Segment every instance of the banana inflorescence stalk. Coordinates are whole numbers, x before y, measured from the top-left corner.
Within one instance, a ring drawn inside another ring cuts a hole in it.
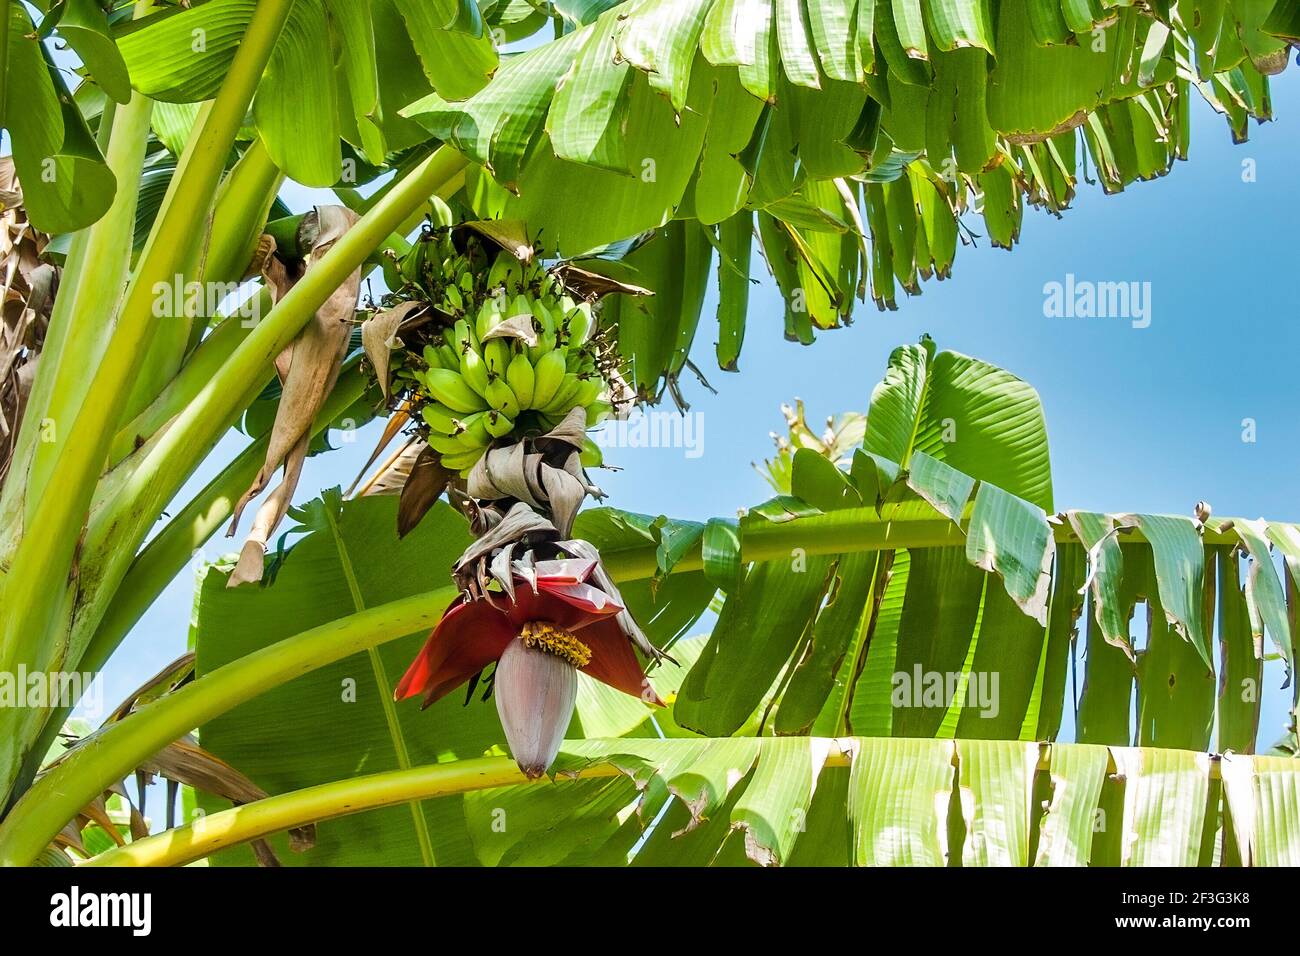
[[[602,497],[584,469],[601,463],[598,449],[585,432],[630,399],[614,348],[604,341],[596,312],[600,292],[566,285],[565,277],[580,272],[542,267],[526,241],[501,241],[505,223],[430,226],[405,256],[389,260],[387,277],[394,292],[367,335],[382,389],[409,420],[437,474],[433,496],[414,467],[403,493],[421,486],[424,509],[444,490],[467,513],[475,540],[453,567],[460,593],[394,691],[398,699],[421,695],[426,706],[493,665],[493,691],[507,742],[518,764],[530,778],[549,769],[574,710],[579,671],[650,703],[661,703],[633,649],[652,662],[665,656],[639,630],[591,543],[570,537],[575,515],[586,496]]]

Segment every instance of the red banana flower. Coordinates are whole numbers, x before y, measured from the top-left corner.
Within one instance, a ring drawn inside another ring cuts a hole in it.
[[[530,779],[542,775],[553,762],[575,707],[578,670],[619,690],[653,704],[662,705],[617,618],[625,609],[606,591],[589,583],[599,563],[595,558],[570,558],[529,563],[515,562],[510,573],[512,588],[473,599],[463,594],[451,604],[395,690],[395,700],[423,695],[425,708],[458,687],[496,660],[493,694],[514,760]]]

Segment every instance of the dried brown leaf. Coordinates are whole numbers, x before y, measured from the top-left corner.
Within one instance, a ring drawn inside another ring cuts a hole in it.
[[[345,493],[345,497],[350,497],[362,481],[366,470],[371,467],[391,442],[410,420],[408,402],[403,402],[386,423],[380,438],[372,452]],[[396,465],[415,439],[409,439],[397,452],[390,456],[365,483],[360,494],[362,496],[374,493],[397,493],[404,483],[405,473],[398,482],[388,482],[384,491],[370,491],[378,483],[384,482],[387,471]]]
[[[524,222],[516,220],[478,220],[463,223],[458,226],[457,230],[470,230],[488,239],[525,264],[531,261],[535,251],[529,238]]]
[[[481,340],[485,343],[496,338],[518,339],[529,346],[535,346],[539,343],[532,314],[514,316],[499,323],[486,333]]]
[[[336,289],[299,334],[294,343],[277,358],[277,371],[282,375],[283,387],[263,466],[234,509],[228,536],[233,536],[245,506],[265,488],[275,470],[283,464],[285,477],[263,504],[241,551],[239,563],[227,582],[229,587],[261,579],[266,543],[288,510],[309,447],[312,424],[336,381],[348,342],[361,277],[359,267]],[[317,207],[304,218],[304,234],[313,237],[305,271],[309,271],[358,218],[351,210],[336,206]],[[267,278],[283,292],[296,281],[280,263]]]
[[[626,283],[570,263],[562,263],[552,271],[560,280],[564,286],[582,298],[589,299],[597,299],[606,295],[615,293],[633,296],[646,296],[654,294],[650,289]]]
[[[463,553],[455,565],[454,572],[459,584],[464,587],[477,581],[479,571],[478,564],[482,559],[490,558],[494,551],[509,543],[530,544],[554,539],[559,535],[553,522],[523,502],[517,502],[497,524],[472,543]]]
[[[422,442],[415,445],[418,449],[406,480],[402,487],[398,504],[397,527],[399,538],[403,537],[416,527],[445,491],[449,482],[455,477],[455,473],[443,467],[439,455]]]
[[[555,428],[534,440],[539,448],[545,452],[550,442],[561,442],[575,449],[581,450],[584,446],[586,435],[586,409],[580,406],[575,406]]]
[[[425,307],[422,302],[411,300],[376,314],[365,320],[361,326],[362,345],[367,357],[375,371],[384,399],[389,399],[389,370],[391,353],[397,342],[397,331],[405,320]]]
[[[549,508],[553,517],[554,523],[561,536],[567,537],[571,531],[573,522],[586,494],[583,484],[573,476],[563,470],[544,465],[541,469],[542,481],[547,493]]]

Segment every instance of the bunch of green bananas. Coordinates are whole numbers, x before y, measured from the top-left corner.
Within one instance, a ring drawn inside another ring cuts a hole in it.
[[[410,408],[428,425],[428,444],[440,455],[444,467],[467,474],[491,442],[516,432],[545,431],[555,427],[574,407],[585,407],[589,427],[603,419],[610,411],[605,380],[598,367],[596,352],[590,341],[594,320],[590,303],[577,301],[545,281],[537,294],[529,283],[493,283],[498,292],[477,302],[455,285],[446,286],[445,314],[459,317],[423,350],[424,369],[413,368],[409,375],[415,386]],[[521,326],[529,328],[532,335],[516,335]],[[507,295],[510,286],[524,290]]]

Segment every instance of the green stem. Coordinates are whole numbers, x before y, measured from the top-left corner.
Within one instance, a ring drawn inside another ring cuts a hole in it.
[[[12,567],[13,557],[49,471],[43,459],[57,448],[69,423],[74,420],[84,400],[88,373],[98,365],[112,331],[117,295],[128,277],[138,192],[125,184],[139,183],[150,126],[153,102],[137,93],[126,106],[112,111],[112,120],[102,119],[101,135],[110,135],[104,160],[120,185],[109,209],[95,224],[74,234],[42,352],[41,363],[14,451],[11,469],[0,498],[0,528],[7,529],[0,542],[0,568]]]
[[[137,362],[137,372],[127,391],[127,398],[115,417],[115,426],[133,416],[149,403],[153,397],[180,367],[196,320],[198,302],[182,293],[178,301],[159,301],[156,287],[150,285],[150,308],[153,321],[141,330],[137,346],[143,359]],[[184,289],[186,283],[197,278],[203,253],[208,243],[212,226],[210,201],[207,207],[196,211],[196,217],[175,256],[169,249],[170,267],[161,286]],[[200,106],[188,141],[170,185],[176,185],[176,177],[183,175],[203,140],[203,133],[217,103],[210,101]],[[160,257],[150,255],[151,251],[147,243],[136,277],[128,291],[128,305],[139,308],[132,291],[141,288],[139,276],[151,270]],[[172,199],[170,187],[162,208],[167,209]]]
[[[10,6],[11,0],[4,0],[0,5],[0,128],[5,127],[5,114],[7,87],[8,50],[11,12]]]
[[[45,666],[47,636],[65,588],[56,584],[69,577],[80,532],[116,427],[121,405],[129,392],[153,325],[154,286],[170,281],[190,246],[188,239],[196,222],[205,219],[227,157],[293,0],[264,0],[256,6],[223,86],[173,179],[135,275],[129,285],[108,348],[95,373],[86,397],[46,473],[58,473],[59,493],[53,494],[39,481],[26,489],[36,500],[27,527],[40,531],[21,536],[4,590],[4,612],[0,614],[0,669],[12,669],[19,661]]]
[[[203,277],[205,281],[230,282],[242,279],[249,264],[271,207],[285,177],[272,160],[260,137],[245,152],[228,175],[216,199],[213,235],[207,252]]]
[[[94,858],[87,866],[175,866],[201,859],[215,852],[300,825],[419,800],[504,786],[538,784],[543,780],[528,780],[508,757],[485,757],[417,767],[336,781],[279,795],[202,817],[192,823],[132,843]],[[613,777],[621,771],[606,762],[582,769],[581,779]]]
[[[383,708],[391,742],[393,746],[399,769],[408,771],[412,765],[398,716],[392,692],[393,685],[389,679],[378,647],[369,647],[367,651],[375,680],[379,699]],[[345,578],[352,598],[355,610],[359,612],[365,610],[365,602],[353,566],[334,513],[327,510],[327,517]],[[411,801],[410,808],[423,863],[427,868],[436,865],[433,847],[428,830],[421,803],[417,801]]]
[[[198,346],[213,317],[208,310],[213,299],[225,299],[227,283],[232,288],[242,281],[271,206],[284,179],[259,139],[253,143],[225,176],[202,228],[194,228],[190,246],[173,276],[173,315],[155,325],[148,352],[119,421],[134,418],[150,405],[181,368],[186,356]],[[190,282],[200,282],[201,295],[191,296],[185,292]],[[194,127],[202,127],[211,104],[205,104]]]
[[[510,759],[505,757],[486,757],[460,760],[345,779],[277,795],[203,817],[187,825],[147,837],[99,855],[84,865],[100,867],[137,866],[178,866],[201,859],[221,850],[303,825],[408,802],[506,786],[555,785],[576,781],[617,777],[623,771],[610,762],[595,762],[555,777],[554,784],[544,778],[529,780]],[[848,767],[851,761],[841,748],[830,747],[824,767]]]
[[[179,371],[146,408],[119,429],[113,441],[108,459],[113,466],[118,464],[163,427],[192,401],[228,359],[238,345],[251,331],[254,326],[248,319],[236,313],[220,322],[197,346]],[[254,315],[261,315],[271,309],[271,294],[263,288],[258,295]]]
[[[447,587],[395,601],[322,625],[252,653],[204,675],[178,691],[145,706],[123,720],[105,728],[42,775],[0,824],[0,865],[29,865],[68,821],[103,790],[103,781],[121,780],[143,760],[218,715],[259,694],[319,668],[401,636],[432,629],[443,609],[456,595],[455,587]]]

